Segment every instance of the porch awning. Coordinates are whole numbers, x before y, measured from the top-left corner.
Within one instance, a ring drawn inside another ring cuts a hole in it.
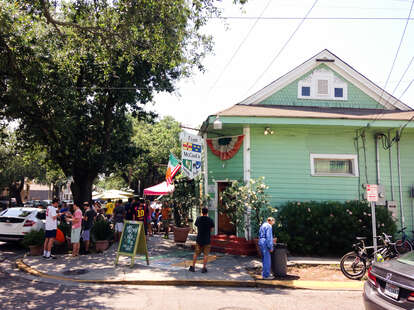
[[[144,189],[144,195],[149,195],[147,196],[154,195],[161,195],[168,194],[174,191],[174,187],[171,183],[171,185],[167,185],[166,181],[148,188]]]

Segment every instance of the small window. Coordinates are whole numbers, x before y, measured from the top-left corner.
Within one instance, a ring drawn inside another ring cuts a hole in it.
[[[352,168],[352,162],[351,160],[323,159],[315,159],[315,173],[318,174],[324,173],[325,174],[329,174],[336,173],[351,174],[353,173]]]
[[[310,87],[302,87],[301,90],[301,95],[304,96],[310,96]]]
[[[358,176],[358,168],[357,157],[356,155],[340,154],[310,154],[311,164],[311,175],[316,176]]]
[[[318,80],[318,94],[323,95],[328,95],[328,80]]]
[[[343,96],[343,88],[335,88],[334,91],[334,96],[337,98],[342,98]]]

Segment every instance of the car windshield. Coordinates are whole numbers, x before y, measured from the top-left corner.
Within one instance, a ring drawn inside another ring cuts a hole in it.
[[[24,210],[23,210],[19,208],[11,208],[6,210],[0,214],[0,216],[9,217],[26,217],[34,211]]]
[[[399,262],[407,264],[414,266],[414,251],[412,251],[404,255],[397,259]]]

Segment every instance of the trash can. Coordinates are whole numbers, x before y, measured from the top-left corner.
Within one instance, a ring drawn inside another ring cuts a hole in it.
[[[274,245],[274,249],[271,255],[271,266],[273,274],[276,277],[282,277],[287,275],[287,248],[286,244],[281,243],[277,243]]]

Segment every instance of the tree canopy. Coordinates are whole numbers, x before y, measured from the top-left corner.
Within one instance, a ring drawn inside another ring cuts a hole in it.
[[[192,68],[202,69],[201,60],[205,54],[211,50],[211,38],[200,31],[209,16],[217,13],[214,0],[93,0],[60,1],[36,0],[9,1],[0,2],[0,119],[17,120],[19,136],[30,145],[38,144],[46,148],[50,160],[58,165],[67,177],[73,177],[72,191],[76,200],[90,200],[92,183],[99,173],[109,173],[130,163],[141,152],[131,142],[132,124],[127,115],[131,114],[140,119],[151,117],[143,109],[146,103],[151,101],[155,93],[163,91],[172,92],[176,80],[191,73]]]

